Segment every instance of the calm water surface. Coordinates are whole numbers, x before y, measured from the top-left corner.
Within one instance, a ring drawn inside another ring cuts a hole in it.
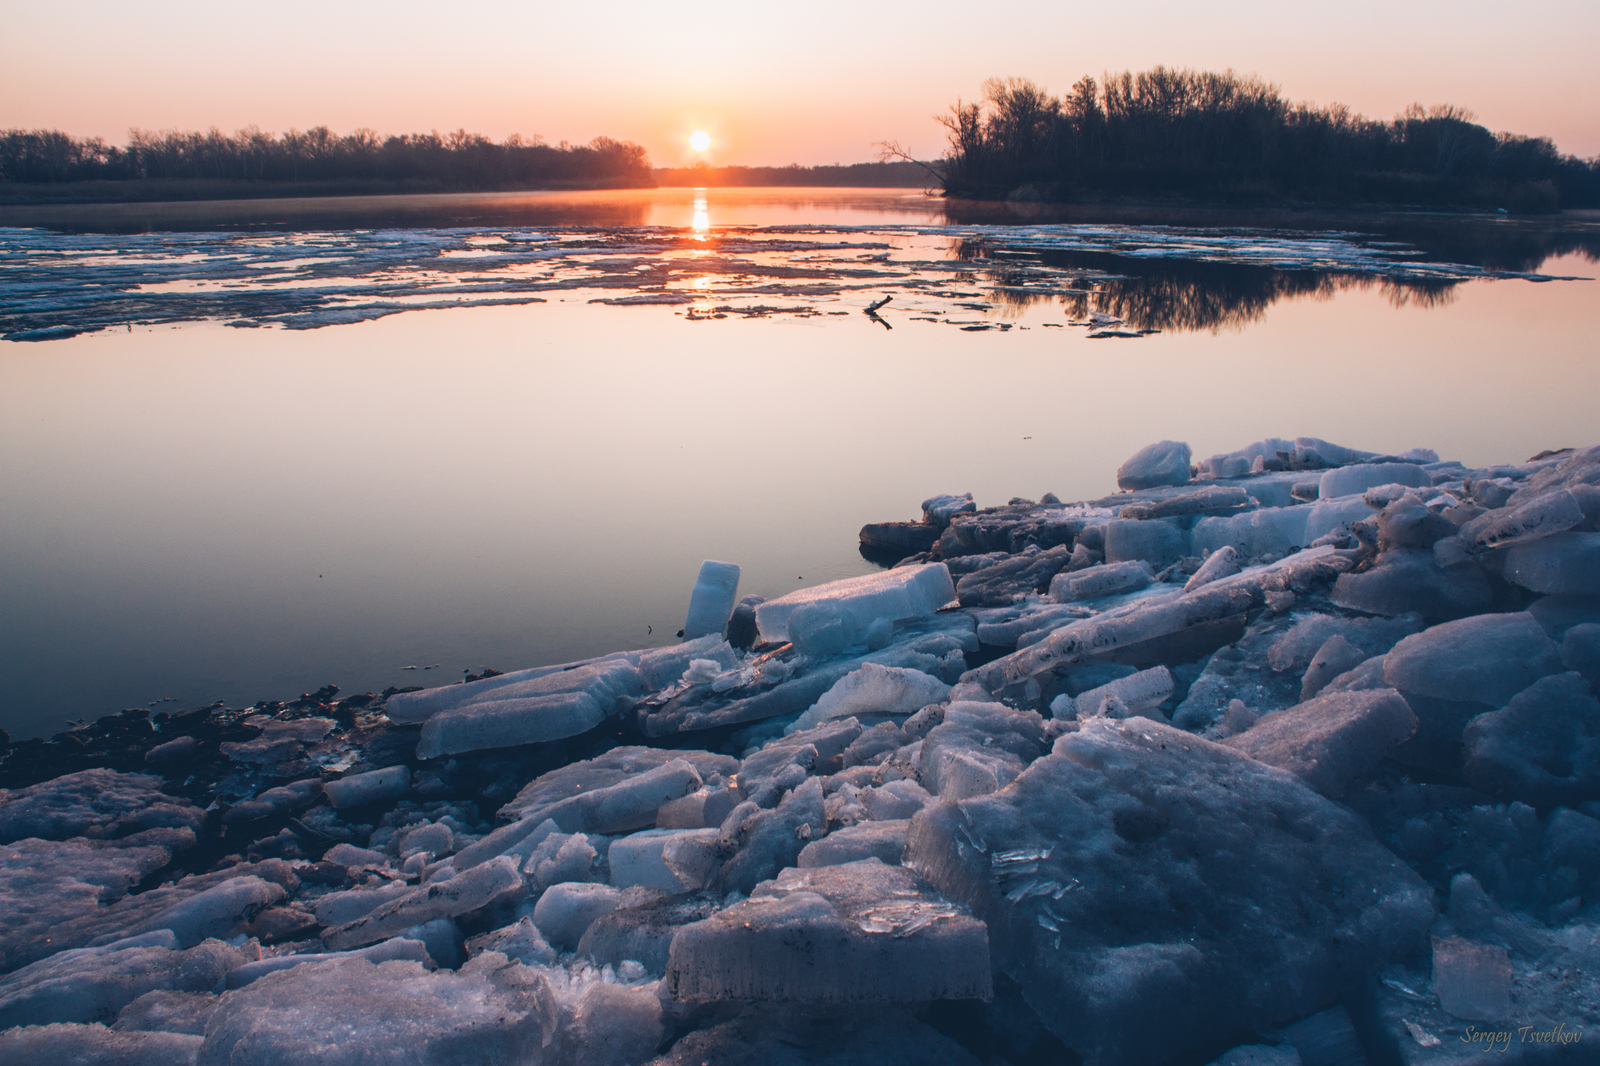
[[[1180,229],[1111,220],[949,215],[921,194],[884,190],[670,190],[367,204],[162,205],[0,221],[59,228],[0,231],[0,317],[13,331],[63,322],[91,330],[64,340],[0,345],[0,726],[21,737],[169,697],[177,706],[289,698],[331,681],[347,691],[447,682],[486,665],[505,669],[672,641],[701,560],[723,558],[745,567],[741,591],[768,595],[873,569],[854,548],[861,523],[914,516],[926,495],[972,491],[982,506],[1053,491],[1067,500],[1108,494],[1119,462],[1156,438],[1184,439],[1203,457],[1267,436],[1313,435],[1377,451],[1427,446],[1467,463],[1519,460],[1545,448],[1600,442],[1600,304],[1593,281],[1534,282],[1498,274],[1593,277],[1597,241],[1584,227],[1427,220],[1380,223],[1179,218]],[[1093,311],[1124,319],[1107,337],[1079,324]],[[860,311],[891,294],[877,321]]]

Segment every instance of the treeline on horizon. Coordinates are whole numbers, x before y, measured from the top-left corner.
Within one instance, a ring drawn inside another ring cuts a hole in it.
[[[599,136],[585,145],[549,144],[515,135],[500,143],[467,131],[382,136],[367,128],[342,136],[320,126],[276,135],[251,127],[230,135],[213,128],[207,132],[131,130],[126,146],[110,145],[100,138],[75,138],[58,130],[0,130],[0,183],[39,185],[96,182],[303,184],[327,185],[356,184],[449,190],[489,190],[559,186],[651,187],[654,183],[648,154],[640,145]]]
[[[653,171],[658,185],[674,187],[772,187],[785,186],[812,187],[844,187],[925,188],[937,183],[927,167],[915,162],[889,161],[885,162],[812,166],[793,164],[785,166],[714,166],[699,164],[690,167],[660,168]]]
[[[1286,101],[1277,87],[1252,76],[1157,67],[1150,70],[1082,78],[1061,98],[1026,79],[990,79],[980,103],[958,102],[940,121],[949,129],[949,153],[940,166],[945,193],[955,198],[1063,201],[1108,196],[1173,196],[1233,202],[1305,201],[1497,208],[1519,211],[1547,211],[1600,204],[1600,161],[1561,154],[1548,138],[1490,132],[1460,107],[1411,107],[1391,121],[1371,120],[1337,104],[1322,108]],[[891,144],[888,154],[906,158]]]

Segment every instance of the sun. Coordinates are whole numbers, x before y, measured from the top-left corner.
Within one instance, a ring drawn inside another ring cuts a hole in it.
[[[694,152],[701,153],[707,151],[711,145],[712,141],[710,134],[703,130],[696,130],[689,136],[689,145]]]

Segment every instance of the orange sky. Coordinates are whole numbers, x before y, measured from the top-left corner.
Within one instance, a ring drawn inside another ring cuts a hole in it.
[[[894,138],[929,158],[940,153],[944,136],[930,117],[995,75],[1024,75],[1060,93],[1082,74],[1166,64],[1257,73],[1296,100],[1341,101],[1372,117],[1389,118],[1411,101],[1464,105],[1492,129],[1551,136],[1566,153],[1600,155],[1600,4],[1590,0],[1527,0],[1521,5],[1356,0],[1340,5],[1235,3],[1222,7],[1170,0],[1109,4],[1013,2],[982,18],[970,2],[757,4],[717,2],[573,4],[521,3],[432,4],[282,0],[273,4],[0,0],[0,127],[52,127],[121,143],[129,127],[234,129],[251,124],[273,131],[324,124],[341,133],[363,125],[387,133],[464,127],[499,139],[513,132],[582,142],[601,134],[643,143],[658,166],[694,161],[685,141],[695,127],[712,133],[711,162],[759,164],[854,162],[875,158],[874,142]]]

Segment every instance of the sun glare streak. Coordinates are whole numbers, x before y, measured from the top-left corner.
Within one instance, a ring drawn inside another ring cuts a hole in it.
[[[705,153],[711,145],[712,139],[709,133],[704,130],[694,130],[689,137],[689,145],[692,150],[698,153]]]

